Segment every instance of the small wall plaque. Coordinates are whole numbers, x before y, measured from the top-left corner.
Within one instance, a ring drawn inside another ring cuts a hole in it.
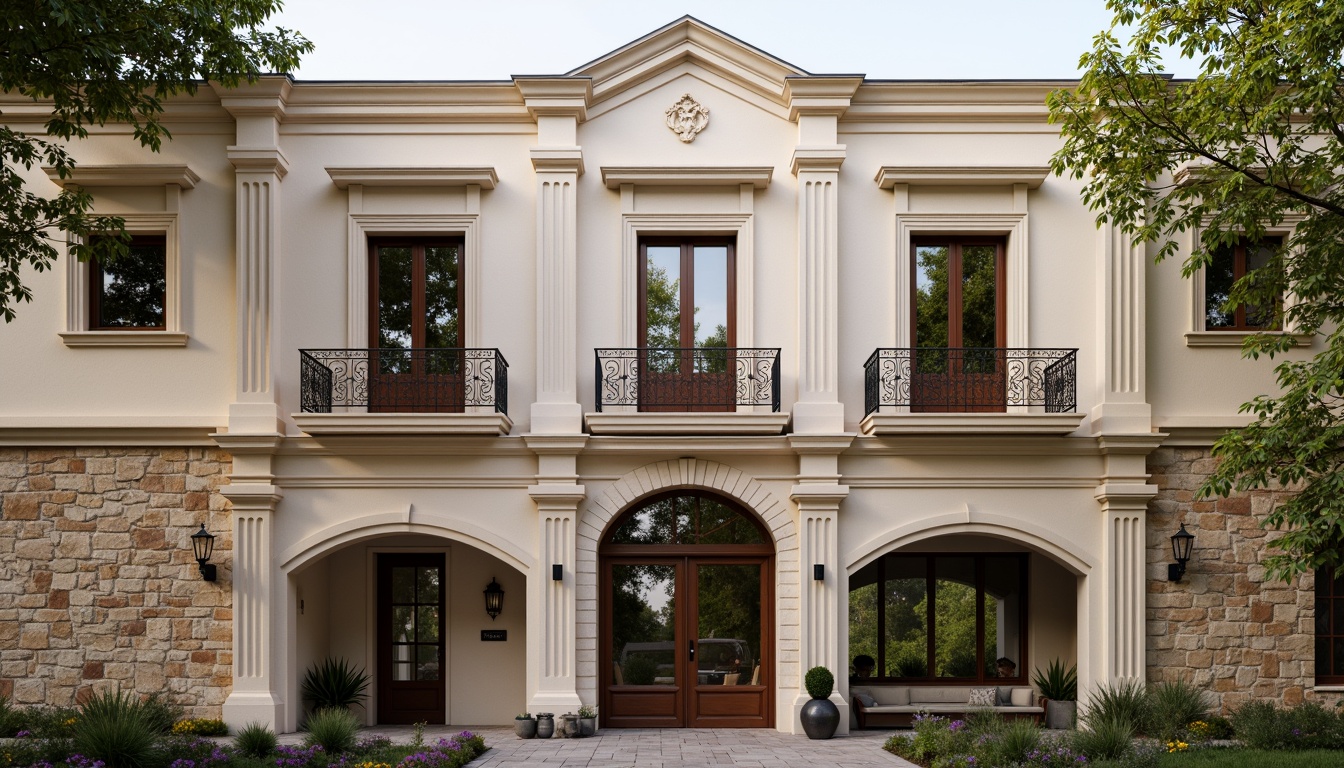
[[[491,630],[481,630],[481,641],[507,641],[507,630],[493,629]]]

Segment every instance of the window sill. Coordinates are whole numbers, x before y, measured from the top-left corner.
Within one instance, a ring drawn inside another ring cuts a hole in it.
[[[66,347],[157,347],[161,346],[186,347],[189,336],[184,332],[156,331],[80,331],[76,332],[63,332],[59,334]]]
[[[1344,693],[1344,684],[1335,684],[1319,684],[1313,686],[1312,690],[1316,692],[1329,693]]]
[[[752,413],[746,412],[591,412],[584,415],[589,431],[595,435],[781,435],[789,424],[790,414],[781,412]]]
[[[508,415],[491,410],[484,413],[295,413],[291,417],[299,429],[311,436],[398,436],[431,435],[497,436],[509,434],[513,424]]]
[[[1185,339],[1187,347],[1241,347],[1247,338],[1258,334],[1254,331],[1198,331],[1185,333]],[[1292,337],[1294,346],[1310,346],[1312,337],[1307,334],[1285,334],[1281,332],[1270,332],[1270,335],[1286,335]]]
[[[1082,413],[879,413],[868,414],[860,424],[861,433],[874,436],[933,435],[1065,435],[1075,432],[1087,416]]]

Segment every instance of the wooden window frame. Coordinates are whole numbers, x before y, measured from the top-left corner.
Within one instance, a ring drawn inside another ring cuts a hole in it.
[[[129,245],[133,247],[158,247],[163,262],[164,286],[158,325],[124,326],[101,325],[101,313],[105,273],[100,263],[95,260],[88,261],[88,298],[89,324],[88,331],[119,331],[142,332],[166,331],[169,311],[168,301],[169,295],[169,273],[167,236],[163,234],[138,234],[132,235]]]
[[[694,307],[694,249],[698,246],[727,247],[726,279],[727,301],[727,325],[726,348],[736,348],[737,286],[736,242],[732,236],[640,236],[638,243],[637,328],[637,347],[648,348],[647,335],[647,251],[648,247],[680,247],[680,307]],[[694,348],[694,312],[682,311],[679,332],[681,348]]]
[[[1242,304],[1237,305],[1233,315],[1234,321],[1232,325],[1222,326],[1210,326],[1208,320],[1211,300],[1209,291],[1210,265],[1206,265],[1203,270],[1203,306],[1204,330],[1214,332],[1235,332],[1252,333],[1264,331],[1277,331],[1281,329],[1276,325],[1266,326],[1248,324],[1246,316],[1246,306]],[[1268,236],[1256,243],[1240,240],[1233,244],[1219,249],[1213,253],[1211,259],[1225,258],[1226,249],[1231,249],[1233,262],[1233,284],[1241,280],[1247,273],[1246,262],[1248,248],[1269,246],[1282,247],[1283,243],[1281,238],[1274,236]],[[1277,301],[1282,303],[1282,295]]]
[[[1003,237],[976,235],[954,235],[946,236],[922,235],[911,238],[909,314],[911,348],[919,348],[917,311],[918,275],[918,248],[923,247],[949,246],[949,275],[961,275],[962,249],[968,246],[992,246],[996,247],[995,264],[995,289],[996,293],[995,322],[995,345],[998,349],[1007,347],[1007,245]],[[961,281],[948,279],[948,349],[962,348],[962,310]],[[958,322],[953,324],[954,315]]]
[[[465,243],[462,235],[430,235],[432,236],[377,237],[368,239],[368,336],[370,348],[376,348],[379,341],[379,290],[378,249],[385,247],[408,247],[412,249],[412,306],[411,349],[424,349],[425,331],[424,324],[426,308],[425,292],[426,270],[424,248],[429,247],[455,245],[458,249],[457,299],[458,325],[456,344],[452,348],[463,348],[467,337],[465,305],[467,272],[465,261]]]
[[[937,602],[935,584],[937,576],[935,560],[939,558],[973,558],[975,562],[977,603],[976,632],[977,674],[975,678],[939,677],[935,675],[936,622],[932,616],[925,616],[926,636],[926,675],[921,677],[894,677],[887,674],[886,645],[886,614],[884,602],[880,598],[876,613],[876,667],[874,676],[863,680],[869,683],[896,683],[908,685],[1028,685],[1028,634],[1030,586],[1030,559],[1027,554],[1010,552],[914,552],[910,553],[888,553],[875,560],[878,587],[875,591],[879,598],[885,595],[886,565],[889,558],[922,558],[926,559],[925,588],[931,607]],[[982,607],[985,588],[985,559],[991,557],[1014,557],[1020,560],[1019,574],[1022,599],[1019,611],[1019,650],[1015,678],[987,677],[983,658],[985,619]]]
[[[1330,655],[1335,641],[1344,640],[1344,626],[1330,627],[1334,616],[1332,602],[1344,602],[1344,586],[1333,577],[1339,568],[1327,566],[1316,569],[1314,593],[1317,615],[1316,620],[1319,627],[1321,609],[1326,612],[1327,631],[1324,635],[1318,630],[1314,632],[1316,650],[1314,666],[1315,685],[1344,686],[1344,674],[1326,674],[1332,667]],[[1327,650],[1324,659],[1319,652],[1322,638],[1326,639],[1323,647]]]

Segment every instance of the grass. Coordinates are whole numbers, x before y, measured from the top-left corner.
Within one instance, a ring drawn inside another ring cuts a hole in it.
[[[1158,768],[1339,768],[1344,762],[1344,755],[1335,750],[1278,751],[1239,749],[1208,749],[1196,751],[1161,755]]]

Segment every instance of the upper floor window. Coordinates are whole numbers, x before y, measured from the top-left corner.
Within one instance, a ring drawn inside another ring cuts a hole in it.
[[[95,261],[89,263],[89,330],[166,330],[167,280],[166,243],[164,235],[135,235],[131,241],[128,254],[109,264],[101,264]]]
[[[639,298],[640,306],[640,346],[648,348],[706,348],[735,346],[735,281],[734,244],[728,238],[649,238],[641,241]]]
[[[1344,571],[1333,567],[1323,567],[1316,570],[1315,590],[1315,684],[1344,685]]]
[[[463,302],[462,239],[456,236],[447,237],[380,239],[370,241],[370,341],[379,348],[426,349],[457,348],[463,346],[462,309]]]
[[[1264,267],[1281,243],[1276,239],[1268,239],[1257,243],[1240,242],[1218,249],[1204,270],[1205,294],[1205,329],[1212,331],[1255,331],[1276,329],[1275,307],[1243,304],[1232,307],[1228,305],[1233,284],[1255,270]]]

